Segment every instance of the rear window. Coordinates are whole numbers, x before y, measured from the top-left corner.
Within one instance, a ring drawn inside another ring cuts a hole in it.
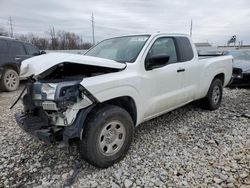
[[[26,53],[22,44],[18,42],[11,42],[10,45],[10,53],[13,55],[26,55]]]
[[[179,62],[184,62],[192,60],[194,56],[193,50],[190,42],[188,38],[186,37],[176,37],[177,47],[178,52],[179,56]]]
[[[6,54],[7,52],[7,42],[3,40],[0,40],[0,54]]]
[[[26,52],[27,50],[28,55],[38,55],[39,54],[39,50],[32,46],[33,45],[28,44],[24,44],[25,46]]]

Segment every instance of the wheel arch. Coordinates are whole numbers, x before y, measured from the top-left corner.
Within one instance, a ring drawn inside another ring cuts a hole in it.
[[[214,75],[215,76],[210,77],[210,78],[207,82],[207,86],[205,90],[204,96],[206,96],[208,92],[210,87],[214,80],[218,78],[219,79],[222,81],[222,85],[224,85],[225,79],[225,74],[223,72],[219,72]]]
[[[130,115],[133,121],[134,125],[138,124],[137,123],[137,109],[136,104],[133,98],[129,96],[122,96],[118,97],[102,102],[101,105],[103,104],[104,105],[115,105],[120,107],[127,111]]]
[[[15,70],[18,74],[20,73],[20,69],[18,65],[9,63],[10,64],[6,64],[2,66],[4,69],[9,69],[7,68]]]
[[[213,80],[218,79],[220,79],[222,81],[222,85],[224,85],[225,81],[225,74],[224,73],[220,73],[216,75],[215,75],[212,81],[211,82],[212,84]]]

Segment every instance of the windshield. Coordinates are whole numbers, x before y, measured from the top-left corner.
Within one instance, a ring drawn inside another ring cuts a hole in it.
[[[229,51],[229,54],[233,56],[235,58],[233,59],[244,60],[250,60],[250,51]]]
[[[101,42],[88,51],[85,55],[109,59],[119,62],[127,62],[131,63],[135,61],[141,50],[150,36],[148,35],[141,35],[139,36],[127,36],[114,38],[105,40]]]

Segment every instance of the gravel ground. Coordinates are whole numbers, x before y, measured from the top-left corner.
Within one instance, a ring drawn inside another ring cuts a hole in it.
[[[250,187],[250,89],[225,89],[222,107],[218,110],[212,112],[203,110],[191,104],[143,124],[137,128],[134,141],[128,154],[122,161],[107,169],[102,170],[94,168],[85,162],[79,160],[76,147],[73,147],[70,152],[53,145],[48,146],[41,142],[36,140],[22,131],[16,124],[13,117],[14,113],[22,109],[21,101],[18,103],[12,111],[8,109],[20,92],[20,91],[9,93],[0,92],[0,99],[0,187],[67,187],[71,185],[75,187],[180,187]]]

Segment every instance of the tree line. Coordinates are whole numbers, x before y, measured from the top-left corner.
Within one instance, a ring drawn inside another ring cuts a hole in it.
[[[70,32],[62,30],[55,31],[54,27],[51,27],[46,33],[47,37],[44,37],[38,36],[33,33],[15,35],[15,38],[21,41],[28,42],[34,45],[40,49],[41,50],[64,50],[83,49],[89,49],[92,45],[92,44],[88,42],[84,42],[81,36],[72,32]],[[10,35],[5,29],[0,27],[0,36],[10,36]]]

